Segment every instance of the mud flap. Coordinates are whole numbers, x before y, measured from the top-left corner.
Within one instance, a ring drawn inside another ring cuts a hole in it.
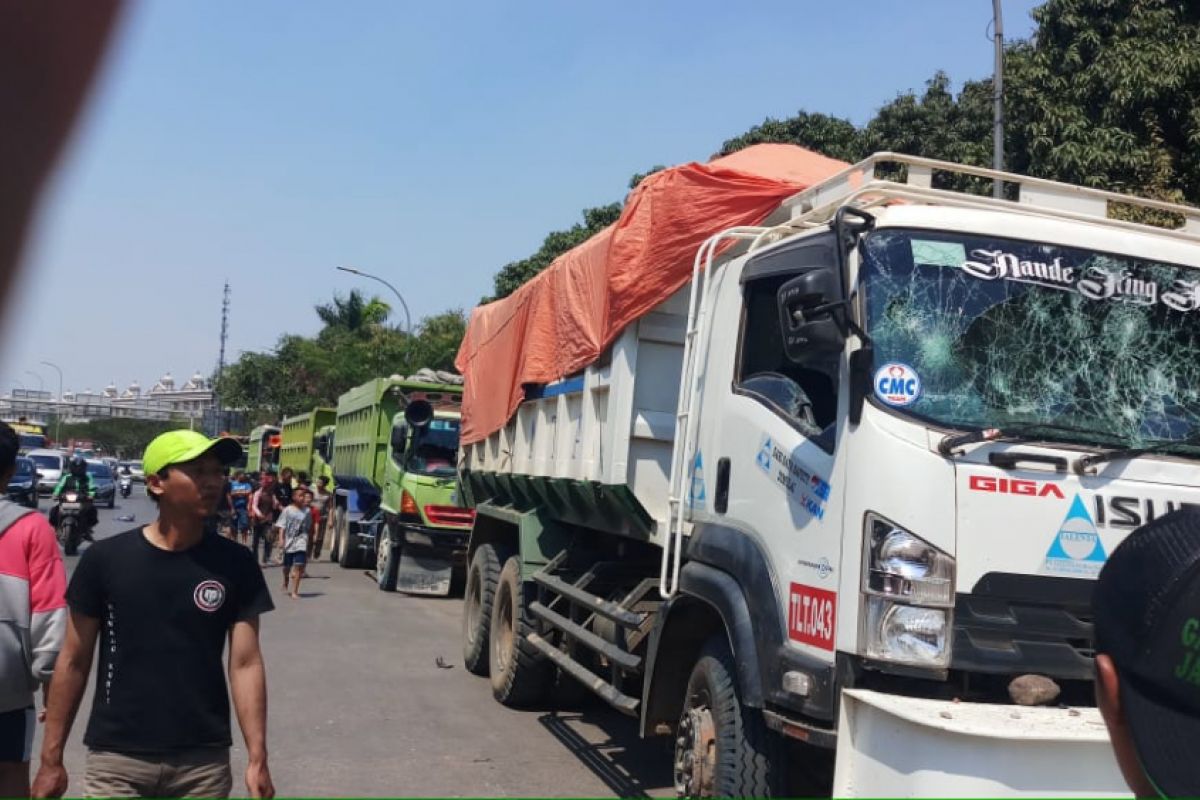
[[[452,565],[449,559],[430,553],[413,553],[414,547],[404,547],[401,552],[401,558],[398,569],[396,589],[401,592],[423,595],[446,596],[451,592]]]

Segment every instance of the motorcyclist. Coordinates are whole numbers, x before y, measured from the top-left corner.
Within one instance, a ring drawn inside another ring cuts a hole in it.
[[[84,538],[90,541],[92,537],[92,531],[98,522],[98,511],[92,502],[96,488],[87,470],[87,462],[81,455],[73,455],[68,462],[68,469],[60,479],[51,496],[56,502],[63,492],[76,492],[83,501],[82,518],[84,530]],[[58,528],[58,506],[57,501],[50,511],[50,522],[53,527]]]

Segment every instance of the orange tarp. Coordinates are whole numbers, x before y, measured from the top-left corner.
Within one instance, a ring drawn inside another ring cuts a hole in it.
[[[525,384],[546,384],[577,372],[596,359],[629,323],[658,305],[690,280],[695,253],[706,238],[729,227],[761,223],[785,198],[839,172],[847,164],[795,146],[764,143],[704,164],[692,163],[664,170],[645,179],[631,194],[618,221],[566,253],[507,298],[474,309],[455,363],[464,380],[462,444],[477,442],[504,426],[523,399]]]

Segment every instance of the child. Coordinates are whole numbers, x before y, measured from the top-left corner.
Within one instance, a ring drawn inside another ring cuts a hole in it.
[[[292,503],[284,509],[275,525],[282,546],[283,556],[283,591],[288,593],[290,577],[292,586],[290,597],[294,599],[299,598],[299,588],[306,562],[306,553],[312,517],[307,507],[307,489],[297,488],[292,491]]]

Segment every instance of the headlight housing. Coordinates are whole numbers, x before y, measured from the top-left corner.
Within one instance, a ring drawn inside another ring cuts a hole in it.
[[[942,668],[948,666],[951,650],[955,563],[952,557],[905,529],[875,514],[867,514],[864,528],[864,567],[862,586],[864,605],[862,639],[866,656],[890,662]]]

